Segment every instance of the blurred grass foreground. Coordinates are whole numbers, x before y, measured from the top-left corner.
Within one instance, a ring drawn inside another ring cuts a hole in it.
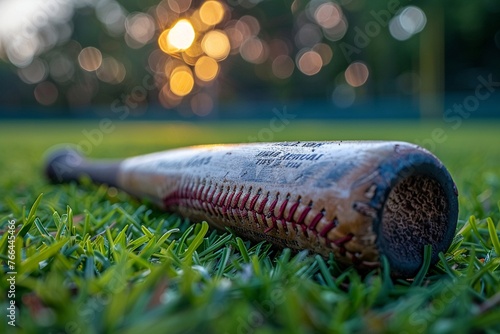
[[[2,0],[0,7],[0,117],[98,117],[104,115],[122,119],[149,118],[182,118],[267,117],[273,108],[285,105],[306,117],[412,117],[497,117],[499,104],[498,83],[500,44],[500,4],[494,0],[468,1],[412,1],[313,0],[260,1],[252,0],[151,0],[139,2],[128,0],[26,0],[22,1]],[[464,104],[465,112],[453,107]]]

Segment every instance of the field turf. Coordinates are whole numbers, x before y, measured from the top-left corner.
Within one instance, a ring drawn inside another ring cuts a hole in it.
[[[0,126],[0,248],[2,270],[0,285],[1,333],[253,333],[500,333],[500,147],[499,122],[451,124],[440,123],[295,121],[276,127],[268,121],[231,123],[114,123],[102,129],[94,122],[1,121]],[[187,145],[254,141],[317,140],[358,140],[362,139],[400,140],[418,143],[434,152],[448,168],[458,185],[460,209],[457,233],[452,245],[435,267],[423,270],[412,280],[392,280],[385,267],[363,277],[351,269],[339,269],[334,258],[324,259],[316,255],[272,248],[268,243],[253,243],[230,234],[213,231],[204,222],[191,222],[174,214],[162,212],[149,203],[138,201],[115,189],[89,184],[50,185],[42,176],[43,153],[53,145],[64,143],[78,144],[92,158],[120,158]],[[9,263],[9,221],[16,224],[15,258]],[[16,306],[15,327],[11,326],[8,307],[13,300]],[[7,279],[13,275],[16,283],[11,286]]]

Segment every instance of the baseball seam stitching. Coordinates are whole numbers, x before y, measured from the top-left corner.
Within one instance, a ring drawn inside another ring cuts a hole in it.
[[[336,239],[327,239],[327,234],[338,226],[337,216],[318,232],[315,227],[326,214],[324,208],[314,216],[309,225],[304,224],[305,217],[312,211],[313,201],[311,200],[305,208],[300,212],[299,217],[295,222],[293,218],[301,202],[301,196],[291,205],[287,218],[285,212],[291,197],[288,192],[284,199],[280,192],[276,192],[276,197],[271,204],[267,215],[263,213],[265,206],[269,200],[270,192],[266,193],[265,197],[257,209],[255,207],[259,199],[264,194],[261,187],[251,198],[253,187],[251,186],[245,191],[242,185],[237,193],[237,187],[225,186],[203,180],[187,182],[163,201],[166,206],[174,205],[191,207],[208,213],[212,215],[238,222],[237,217],[248,217],[261,224],[266,225],[267,219],[271,219],[271,226],[265,229],[263,233],[267,233],[276,228],[279,220],[285,232],[289,234],[289,228],[293,228],[297,232],[301,229],[304,234],[312,233],[314,236],[326,239],[329,246],[333,245],[337,247],[342,256],[348,255],[354,264],[359,264],[360,260],[355,254],[346,250],[345,245],[355,236],[351,233]],[[275,215],[275,207],[279,207],[279,213]],[[241,205],[237,205],[241,197]]]

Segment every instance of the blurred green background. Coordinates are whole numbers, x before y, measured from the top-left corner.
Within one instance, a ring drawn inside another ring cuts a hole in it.
[[[303,0],[148,0],[144,1],[130,0],[0,0],[0,118],[109,117],[121,119],[177,119],[270,118],[273,108],[286,107],[301,118],[415,118],[428,117],[441,118],[452,126],[469,117],[497,117],[500,113],[500,75],[500,4],[497,0],[459,1]]]

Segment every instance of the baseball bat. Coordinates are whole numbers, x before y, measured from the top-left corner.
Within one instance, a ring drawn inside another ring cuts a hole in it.
[[[447,250],[454,236],[458,214],[457,189],[447,169],[432,153],[418,146],[403,142],[366,141],[336,142],[293,142],[210,145],[176,149],[114,161],[87,161],[76,151],[68,149],[58,150],[47,156],[45,173],[53,182],[65,182],[77,180],[86,173],[94,182],[110,184],[140,198],[147,198],[166,210],[175,212],[194,221],[206,220],[212,226],[219,229],[229,228],[240,236],[259,241],[266,240],[276,245],[299,250],[307,249],[327,257],[332,251],[337,261],[365,271],[378,266],[382,255],[386,256],[393,275],[399,277],[413,277],[423,264],[424,246],[432,245],[431,264],[438,262],[438,254]]]

